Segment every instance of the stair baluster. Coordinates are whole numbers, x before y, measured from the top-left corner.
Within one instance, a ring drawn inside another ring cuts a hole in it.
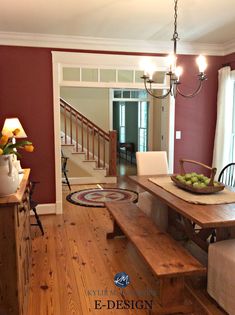
[[[103,168],[105,168],[105,144],[106,146],[105,138],[103,138]]]
[[[95,160],[95,130],[93,126],[92,131],[92,159]]]
[[[77,112],[75,117],[77,118],[75,118],[76,132],[76,152],[78,152],[78,115]]]
[[[66,116],[67,108],[65,104],[64,109],[64,126],[65,140],[65,144],[67,144],[67,116],[66,118],[67,114]]]
[[[98,129],[98,168],[100,168],[100,132]]]
[[[87,137],[87,149],[86,147],[87,151],[87,160],[89,160],[90,151],[89,150],[89,126],[87,122],[87,131],[86,129]]]
[[[83,120],[83,116],[81,119],[81,135],[82,139],[81,140],[82,152],[84,152],[84,135]]]
[[[73,144],[72,139],[73,141],[73,131],[72,133],[73,128],[71,127],[73,127],[72,118],[72,110],[73,109],[69,108],[70,116],[70,144],[72,145]]]

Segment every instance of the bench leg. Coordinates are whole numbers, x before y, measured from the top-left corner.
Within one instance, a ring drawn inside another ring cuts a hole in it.
[[[109,239],[112,239],[118,236],[120,236],[125,237],[125,236],[122,230],[121,229],[118,225],[116,221],[114,219],[113,224],[113,232],[109,233],[108,232],[106,236],[108,240]]]
[[[159,299],[160,309],[161,309],[159,314],[174,314],[178,313],[189,314],[193,312],[193,305],[191,304],[184,304],[185,299],[184,295],[185,289],[184,277],[173,277],[175,278],[170,278],[160,279],[160,290]]]

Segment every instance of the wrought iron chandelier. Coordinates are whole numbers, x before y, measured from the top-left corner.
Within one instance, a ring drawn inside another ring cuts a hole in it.
[[[174,42],[174,53],[171,53],[168,57],[169,71],[165,74],[169,76],[169,83],[170,85],[165,94],[159,95],[154,94],[153,89],[153,85],[157,82],[153,80],[153,72],[149,71],[149,72],[145,71],[143,76],[141,77],[144,81],[145,88],[148,93],[155,98],[162,99],[166,98],[169,95],[176,97],[177,93],[186,98],[191,98],[198,94],[201,90],[203,81],[208,78],[204,72],[207,66],[206,60],[204,56],[199,55],[196,60],[199,69],[198,80],[199,80],[198,85],[195,91],[189,94],[185,94],[179,89],[179,85],[181,84],[180,80],[180,76],[183,71],[182,67],[176,66],[177,54],[177,42],[179,38],[177,30],[177,18],[178,0],[174,0],[174,29],[172,41]]]

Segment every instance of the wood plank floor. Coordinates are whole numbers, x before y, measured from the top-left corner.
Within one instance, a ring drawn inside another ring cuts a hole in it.
[[[81,207],[67,202],[65,198],[69,191],[64,187],[63,215],[41,216],[45,231],[45,237],[40,236],[39,228],[33,226],[33,260],[30,290],[28,315],[55,315],[118,314],[159,314],[155,296],[158,292],[158,282],[152,274],[136,251],[127,239],[106,240],[106,233],[112,231],[112,222],[106,209],[100,208]],[[99,310],[95,308],[95,300],[101,300],[103,304],[109,300],[124,300],[153,300],[153,313],[147,310],[135,309],[105,309]],[[130,285],[122,291],[115,286],[113,280],[115,274],[124,271],[130,276]],[[202,315],[206,314],[196,302],[195,315]],[[73,186],[73,191],[97,186],[93,185]],[[119,183],[122,188],[126,187],[136,189],[124,180]]]

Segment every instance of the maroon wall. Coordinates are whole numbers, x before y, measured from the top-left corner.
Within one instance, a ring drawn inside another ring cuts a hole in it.
[[[31,153],[23,152],[21,162],[22,166],[31,168],[31,178],[40,182],[35,193],[40,203],[46,203],[55,202],[55,185],[54,154],[53,117],[53,102],[52,75],[51,49],[34,48],[14,47],[1,46],[0,49],[0,127],[1,130],[5,117],[18,117],[20,120],[28,136],[28,139],[32,141],[35,147],[35,152]]]
[[[21,121],[30,140],[32,140],[35,146],[35,152],[31,153],[23,153],[22,162],[22,166],[31,168],[32,172],[32,179],[40,181],[38,188],[37,197],[40,203],[46,203],[55,202],[54,142],[53,125],[53,102],[51,49],[45,48],[16,47],[0,46],[0,129],[6,117],[18,116]],[[190,158],[210,165],[212,160],[212,156],[216,116],[217,78],[217,72],[226,58],[220,57],[209,57],[207,73],[209,79],[205,83],[202,92],[196,97],[188,100],[177,96],[176,103],[176,115],[175,122],[176,130],[182,130],[182,140],[175,140],[175,158],[176,172],[178,169],[178,162],[179,158]],[[195,57],[182,55],[178,59],[178,64],[182,65],[184,69],[184,73],[182,76],[182,89],[194,88],[196,83],[197,68],[195,62]],[[229,60],[235,56],[233,54]]]
[[[181,130],[182,134],[182,138],[179,140],[175,140],[175,171],[179,172],[179,158],[186,158],[202,162],[210,166],[212,162],[213,147],[216,119],[216,106],[217,94],[218,74],[218,70],[221,66],[223,57],[207,57],[208,66],[206,72],[208,80],[204,82],[201,92],[195,97],[188,99],[177,95],[175,109],[175,130]],[[182,84],[181,88],[183,92],[188,93],[196,88],[197,84],[197,80],[198,68],[195,62],[196,56],[182,55],[178,57],[177,64],[182,65],[184,72],[181,79]]]
[[[235,68],[235,53],[231,53],[233,54],[230,54],[224,57],[223,63],[225,64],[229,64],[230,65],[232,70],[234,70]]]

